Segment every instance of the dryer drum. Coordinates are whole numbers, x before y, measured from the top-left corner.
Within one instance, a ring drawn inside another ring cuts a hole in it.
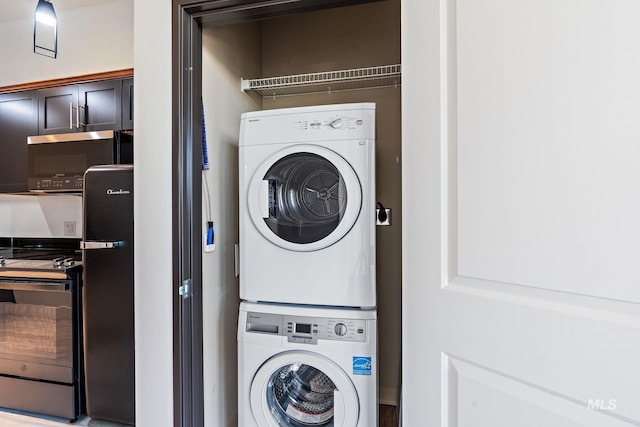
[[[297,427],[308,426],[333,426],[334,398],[335,385],[331,379],[321,371],[309,365],[301,364],[291,364],[283,367],[274,373],[269,382],[267,390],[267,399],[272,408],[272,412],[279,420],[282,425],[288,425]]]
[[[301,152],[283,157],[268,170],[263,179],[269,182],[269,218],[265,218],[266,223],[272,231],[285,240],[297,243],[310,243],[323,239],[337,228],[346,210],[347,192],[344,180],[336,167],[326,159],[314,153]]]
[[[302,186],[296,190],[296,194],[300,197],[301,206],[307,209],[318,218],[334,217],[341,214],[344,210],[345,188],[340,176],[325,170],[317,170],[308,175]]]

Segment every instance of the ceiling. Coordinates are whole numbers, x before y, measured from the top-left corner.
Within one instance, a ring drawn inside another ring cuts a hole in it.
[[[31,20],[38,0],[0,0],[0,22],[7,22],[27,19]],[[64,11],[93,5],[107,2],[115,0],[51,0],[55,10],[58,13]]]

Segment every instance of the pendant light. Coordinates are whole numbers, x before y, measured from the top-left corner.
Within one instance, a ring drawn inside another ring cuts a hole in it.
[[[56,14],[52,3],[46,0],[39,0],[34,13],[34,53],[54,58],[57,58],[57,44],[58,22]]]

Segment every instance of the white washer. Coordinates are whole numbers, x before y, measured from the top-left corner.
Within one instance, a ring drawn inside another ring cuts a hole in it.
[[[239,149],[240,231],[240,296],[242,300],[284,303],[356,307],[376,307],[375,248],[375,103],[361,103],[292,108],[244,113],[241,120]]]
[[[240,306],[238,333],[238,378],[239,426],[248,427],[373,427],[378,425],[378,407],[376,315],[376,309],[344,309],[242,302]]]

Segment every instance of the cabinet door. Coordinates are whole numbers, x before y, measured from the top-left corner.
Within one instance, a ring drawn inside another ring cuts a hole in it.
[[[122,80],[122,130],[129,130],[134,129],[133,112],[134,114],[134,85],[133,78],[131,78]]]
[[[80,117],[80,131],[120,130],[122,126],[122,106],[121,102],[122,82],[120,79],[110,80],[80,84],[79,89]]]
[[[19,192],[27,190],[27,137],[37,135],[38,127],[37,91],[27,91],[0,95],[0,153],[0,192]]]
[[[65,86],[38,90],[38,107],[39,111],[38,120],[38,132],[40,135],[75,132],[78,131],[77,124],[78,86],[76,85]]]

